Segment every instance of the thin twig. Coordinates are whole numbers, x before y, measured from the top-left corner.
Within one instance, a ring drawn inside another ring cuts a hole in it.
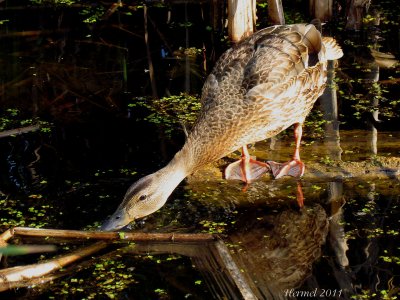
[[[128,52],[128,48],[119,46],[120,45],[111,44],[106,41],[103,39],[101,39],[101,42],[92,41],[80,40],[75,41],[76,43],[89,44],[102,46],[112,48],[114,48]]]
[[[158,98],[157,88],[154,73],[154,69],[151,54],[149,42],[148,31],[148,22],[147,24],[148,19],[147,6],[145,5],[143,6],[144,16],[144,34],[146,49],[148,63],[150,80],[152,91],[152,95],[154,99]]]

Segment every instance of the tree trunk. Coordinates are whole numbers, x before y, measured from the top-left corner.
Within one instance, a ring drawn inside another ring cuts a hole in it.
[[[310,15],[322,21],[322,22],[331,20],[332,19],[333,11],[333,1],[335,0],[309,0],[309,5]]]
[[[368,10],[371,2],[371,0],[347,0],[346,11],[346,19],[347,17],[346,28],[348,30],[359,30],[361,29],[362,21],[364,14],[369,11]]]
[[[282,1],[280,0],[268,0],[268,12],[269,22],[274,25],[284,25],[285,23],[284,15],[283,10]]]
[[[251,35],[254,31],[256,16],[255,12],[256,10],[256,1],[254,0],[245,1],[239,0],[228,0],[228,32],[230,40],[234,42],[237,42],[246,37]]]

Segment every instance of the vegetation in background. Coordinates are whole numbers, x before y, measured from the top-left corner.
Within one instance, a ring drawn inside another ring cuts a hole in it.
[[[192,126],[196,120],[198,111],[199,111],[201,106],[199,98],[194,96],[183,93],[179,95],[172,95],[168,97],[164,97],[159,99],[145,98],[143,97],[134,99],[134,102],[129,104],[129,107],[133,108],[140,106],[147,108],[149,110],[150,114],[143,119],[152,123],[160,126],[164,129],[167,136],[171,136],[172,132],[177,129],[183,129]]]
[[[24,118],[21,113],[19,109],[13,108],[9,108],[2,112],[0,110],[0,132],[5,130],[14,129],[35,124],[39,125],[41,132],[46,133],[50,133],[52,126],[48,121],[42,120],[38,118]]]
[[[32,4],[39,5],[53,5],[57,6],[61,5],[66,5],[68,6],[76,3],[76,1],[72,0],[29,0]]]

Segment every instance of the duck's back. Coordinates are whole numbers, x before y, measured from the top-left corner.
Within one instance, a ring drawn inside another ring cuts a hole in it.
[[[315,65],[322,47],[322,40],[320,34],[313,25],[295,24],[297,25],[275,26],[258,31],[248,38],[235,45],[224,53],[217,62],[203,87],[202,102],[206,105],[215,102],[222,102],[226,104],[225,96],[239,95],[244,96],[252,88],[258,85],[267,83],[271,88],[275,85],[280,84],[299,74],[311,65]]]

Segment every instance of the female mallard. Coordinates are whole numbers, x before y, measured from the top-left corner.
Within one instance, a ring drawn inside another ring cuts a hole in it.
[[[135,219],[149,215],[163,206],[172,192],[183,179],[204,165],[220,158],[242,147],[242,159],[228,166],[225,173],[226,179],[240,179],[247,183],[252,181],[271,169],[276,179],[285,175],[302,176],[304,172],[304,164],[300,161],[299,150],[303,123],[314,103],[324,90],[326,79],[327,60],[339,59],[343,53],[332,38],[322,38],[320,33],[313,25],[297,24],[275,26],[261,30],[237,44],[223,54],[204,84],[201,97],[202,107],[199,117],[184,146],[165,167],[154,173],[140,179],[129,188],[122,203],[108,221],[102,226],[102,230],[115,230],[123,227]],[[292,161],[282,164],[271,162],[264,163],[251,159],[247,150],[247,145],[273,136],[295,123],[295,136],[296,146]]]

